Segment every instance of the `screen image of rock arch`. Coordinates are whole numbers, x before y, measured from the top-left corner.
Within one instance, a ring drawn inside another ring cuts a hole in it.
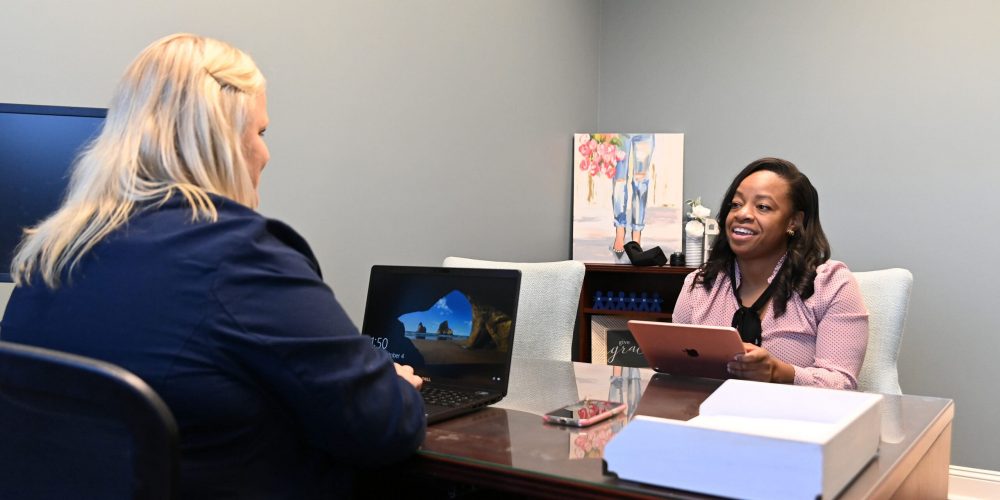
[[[398,317],[399,321],[403,323],[406,336],[412,339],[425,339],[429,337],[441,340],[467,340],[472,329],[472,306],[468,299],[460,291],[456,290],[434,302],[434,306],[427,310],[408,313]]]
[[[513,314],[516,307],[518,283],[516,279],[457,275],[424,275],[412,276],[392,274],[383,277],[373,274],[365,318],[364,333],[371,336],[374,346],[386,350],[395,362],[412,366],[422,376],[470,380],[480,383],[498,383],[506,377],[513,339]]]
[[[491,306],[480,303],[475,296],[454,290],[435,301],[429,309],[410,312],[396,318],[403,326],[405,338],[412,342],[421,355],[423,372],[428,375],[454,378],[464,375],[477,374],[483,377],[489,377],[495,369],[494,365],[504,364],[511,346],[511,322],[509,316]]]

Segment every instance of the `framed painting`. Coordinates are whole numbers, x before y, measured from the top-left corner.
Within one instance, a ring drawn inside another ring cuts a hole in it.
[[[572,259],[586,262],[630,264],[623,250],[625,243],[635,240],[645,250],[658,246],[668,255],[682,249],[683,199],[683,133],[583,133],[574,135],[572,237]]]

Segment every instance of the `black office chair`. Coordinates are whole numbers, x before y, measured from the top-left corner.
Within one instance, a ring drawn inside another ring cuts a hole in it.
[[[0,498],[25,499],[167,499],[176,497],[178,465],[177,425],[167,406],[147,384],[130,372],[112,364],[66,353],[0,341]]]

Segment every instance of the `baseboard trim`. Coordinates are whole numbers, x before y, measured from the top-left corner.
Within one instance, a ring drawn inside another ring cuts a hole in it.
[[[953,500],[966,500],[1000,498],[1000,471],[987,470],[951,465],[949,469],[949,488],[948,499]]]

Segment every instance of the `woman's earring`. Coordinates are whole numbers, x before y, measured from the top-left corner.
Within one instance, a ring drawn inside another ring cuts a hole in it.
[[[790,228],[786,230],[786,232],[789,237],[793,237],[795,236],[795,232],[794,229]]]

